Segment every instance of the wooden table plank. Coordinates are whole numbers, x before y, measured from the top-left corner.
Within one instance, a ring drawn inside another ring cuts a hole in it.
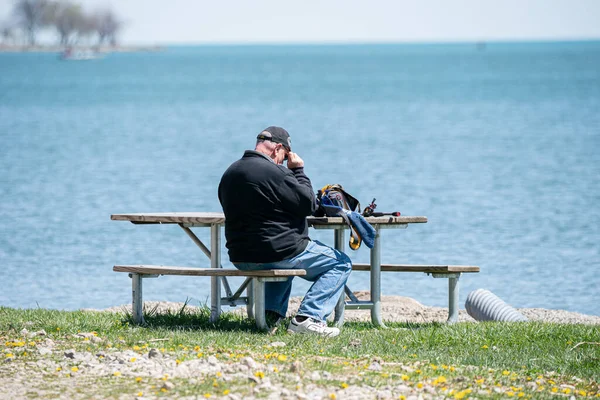
[[[480,267],[476,266],[458,265],[415,265],[393,264],[381,264],[381,272],[415,272],[438,273],[459,273],[480,272]],[[353,263],[353,270],[358,271],[370,271],[370,264],[358,263]]]
[[[223,224],[225,220],[224,214],[220,212],[167,212],[163,213],[143,213],[115,214],[111,215],[111,220],[122,221],[127,221],[138,224],[211,224],[216,223]],[[382,217],[367,217],[366,220],[373,225],[397,225],[412,223],[427,223],[427,217],[423,216],[384,216]],[[345,223],[341,217],[307,217],[308,226],[331,225],[344,225]]]
[[[119,272],[124,272],[151,275],[176,275],[199,276],[242,276],[265,277],[292,276],[302,276],[306,275],[306,271],[302,269],[300,270],[293,269],[287,270],[275,269],[277,270],[268,270],[246,271],[234,269],[214,268],[199,268],[191,267],[169,266],[147,265],[115,265],[112,271]]]

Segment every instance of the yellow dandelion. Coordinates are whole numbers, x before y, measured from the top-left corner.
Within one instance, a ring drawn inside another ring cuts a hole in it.
[[[56,331],[60,331],[60,328],[58,327],[57,326]]]
[[[139,347],[140,346],[135,345],[133,346],[133,350],[138,351],[142,349]]]
[[[401,400],[406,400],[406,396],[403,395],[399,395],[398,399]]]
[[[418,369],[414,372],[417,374],[421,374],[423,372],[419,369]]]
[[[586,396],[587,394],[587,392],[583,390],[581,390],[577,393],[581,396]]]
[[[199,352],[200,348],[200,346],[195,346],[194,349],[194,351]]]
[[[27,344],[30,346],[34,346],[37,344],[33,341],[31,341]]]
[[[506,391],[506,395],[510,397],[512,397],[516,394],[515,393],[511,391],[508,391],[507,393]]]
[[[164,381],[168,380],[169,376],[168,374],[164,374],[162,378],[163,381],[164,379]]]
[[[463,391],[461,391],[454,394],[454,398],[457,399],[462,399],[468,394]]]
[[[282,362],[287,360],[287,356],[283,354],[280,354],[277,358],[278,360]]]
[[[350,386],[346,383],[344,382],[342,383],[341,384],[341,388],[344,389],[348,388]]]
[[[422,389],[423,388],[423,384],[420,382],[416,384],[417,388]]]
[[[142,382],[142,378],[141,377],[137,377],[136,376],[135,381],[138,383]]]
[[[259,377],[257,378],[263,379],[265,375],[264,372],[260,371],[258,371],[254,373],[254,376]]]
[[[230,390],[228,389],[225,390],[221,393],[224,395],[228,395],[230,392]]]
[[[29,354],[27,352],[23,352],[22,354],[23,356],[27,356]]]
[[[137,397],[142,397],[143,396],[143,392],[138,392],[137,395]]]
[[[134,362],[138,359],[134,357],[132,357],[129,361],[133,363]]]
[[[177,365],[181,364],[181,360],[177,359],[176,358],[176,363]]]
[[[163,388],[160,389],[160,391],[164,393],[165,392],[167,392],[167,389],[163,387]]]
[[[506,370],[504,370],[503,372],[502,370],[502,375],[506,376],[510,375],[510,372]]]
[[[200,358],[203,356],[203,353],[199,353],[201,352],[197,353],[197,357]]]
[[[279,371],[277,367],[273,367],[273,372],[275,373],[279,373]]]
[[[205,393],[204,396],[206,398],[210,398],[211,396],[211,394],[209,393]]]
[[[217,373],[216,371],[216,376],[219,377],[223,376],[222,375],[222,372],[218,371]]]
[[[445,370],[449,369],[448,368],[448,366],[446,365],[442,365],[442,368]]]
[[[386,373],[382,373],[381,376],[384,378],[388,378],[389,376],[390,375]]]
[[[452,373],[453,372],[455,371],[455,367],[454,366],[450,366],[449,369]]]
[[[518,392],[517,395],[517,397],[522,397],[526,395],[522,392]]]
[[[484,379],[479,379],[475,381],[475,383],[480,385],[484,383]]]
[[[402,375],[401,378],[403,381],[407,381],[409,380],[409,376],[407,375]]]
[[[484,345],[480,348],[484,349],[488,349],[488,346],[486,345]]]
[[[557,393],[558,392],[558,388],[556,387],[552,387],[551,391],[554,393]]]
[[[113,376],[118,377],[122,375],[120,371],[115,371],[113,374]]]
[[[10,353],[7,353],[6,356],[6,358],[13,358],[15,357],[14,354]]]
[[[565,388],[561,391],[565,394],[570,394],[571,390],[569,388]]]
[[[72,373],[73,372],[77,372],[79,370],[78,367],[75,366],[71,368]]]
[[[59,372],[63,369],[61,367],[57,367],[56,370],[58,372]]]
[[[335,393],[330,393],[328,397],[329,397],[329,399],[335,400],[337,397]]]
[[[218,382],[215,380],[213,380],[212,386],[214,387],[218,387]]]
[[[556,382],[553,380],[548,380],[548,383],[554,385]]]

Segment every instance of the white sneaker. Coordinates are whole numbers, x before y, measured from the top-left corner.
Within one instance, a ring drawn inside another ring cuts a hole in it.
[[[291,321],[288,328],[288,333],[295,334],[314,334],[329,337],[334,337],[340,335],[340,330],[335,327],[328,327],[325,322],[317,321],[311,318],[307,318],[302,322],[298,322],[295,317]]]

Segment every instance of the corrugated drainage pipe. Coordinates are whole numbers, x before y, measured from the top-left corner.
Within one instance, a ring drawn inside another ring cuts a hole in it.
[[[477,289],[477,290],[470,292],[466,300],[465,305],[467,313],[477,321],[504,321],[509,322],[528,321],[528,319],[515,309],[494,294],[487,290],[483,289]]]

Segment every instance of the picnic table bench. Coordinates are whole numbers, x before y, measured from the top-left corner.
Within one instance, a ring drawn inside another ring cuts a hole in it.
[[[145,265],[115,265],[113,271],[128,273],[132,279],[132,317],[137,324],[143,322],[142,297],[142,279],[164,275],[211,276],[211,320],[216,321],[219,317],[222,305],[234,306],[246,305],[249,317],[254,317],[259,328],[263,330],[267,328],[264,313],[264,282],[279,281],[306,274],[305,270],[242,271],[230,268],[221,268],[221,229],[225,220],[223,213],[195,213],[157,213],[115,214],[110,216],[112,220],[128,221],[137,224],[175,224],[181,227],[186,233],[211,261],[210,268]],[[349,288],[344,288],[347,296],[341,296],[335,311],[334,322],[338,325],[343,324],[345,309],[371,309],[371,321],[377,326],[385,326],[381,317],[381,272],[419,272],[429,274],[436,278],[447,278],[449,282],[449,312],[448,323],[456,322],[458,318],[459,279],[462,273],[479,273],[479,266],[382,264],[380,259],[381,243],[380,229],[389,228],[407,228],[409,224],[427,222],[427,217],[395,216],[365,218],[377,231],[374,247],[370,252],[370,264],[353,263],[353,271],[368,271],[370,275],[370,299],[361,301],[357,299]],[[339,217],[307,217],[307,223],[315,229],[334,229],[334,248],[344,252],[346,223]],[[193,233],[191,227],[211,227],[211,250]],[[246,277],[245,282],[233,293],[230,287],[226,277]],[[221,283],[227,296],[221,297]],[[245,289],[247,296],[241,296]]]

